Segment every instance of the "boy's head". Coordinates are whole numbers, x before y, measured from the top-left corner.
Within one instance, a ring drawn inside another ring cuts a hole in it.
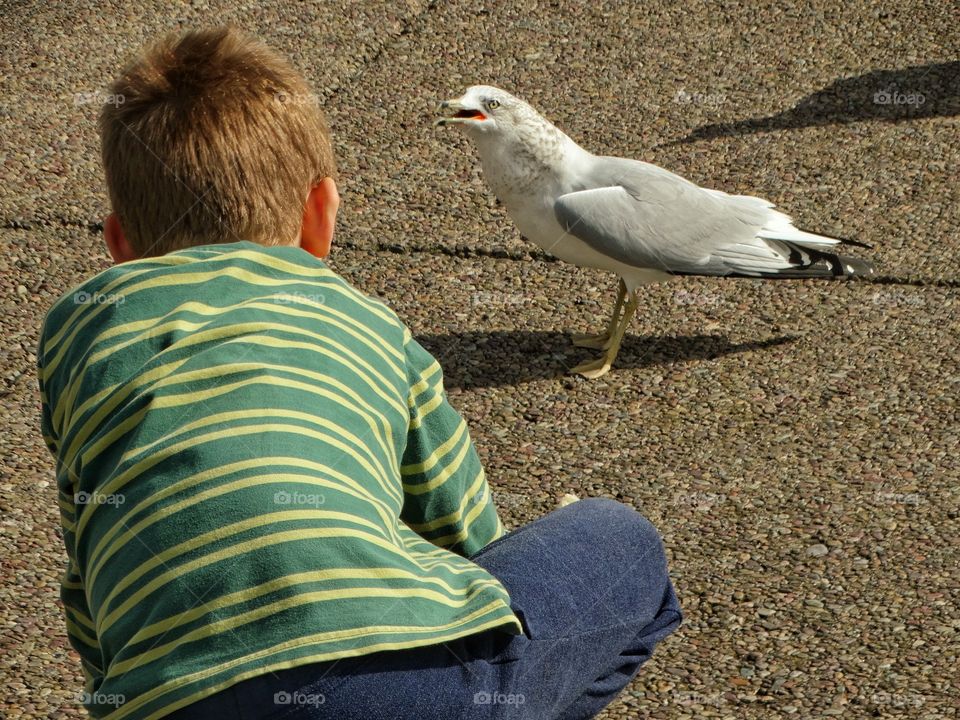
[[[103,163],[113,212],[104,225],[107,245],[116,261],[159,255],[189,246],[246,240],[267,245],[298,244],[322,258],[328,250],[339,199],[334,181],[335,163],[329,133],[317,100],[300,74],[284,59],[263,44],[233,28],[223,27],[166,36],[129,63],[111,87],[111,93],[124,101],[104,106],[100,119]]]

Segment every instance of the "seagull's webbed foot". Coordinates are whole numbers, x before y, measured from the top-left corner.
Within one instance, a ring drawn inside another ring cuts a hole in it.
[[[607,361],[606,356],[598,359],[584,362],[574,367],[571,372],[577,373],[589,379],[596,379],[606,374],[611,369],[611,363]]]
[[[612,337],[620,319],[620,314],[625,300],[626,289],[624,281],[621,279],[618,285],[618,293],[614,308],[606,328],[603,333],[595,334],[576,334],[572,336],[571,340],[574,346],[595,349],[608,349],[612,341]]]
[[[631,292],[626,304],[623,316],[604,347],[604,353],[602,357],[596,360],[582,363],[572,370],[592,380],[602,376],[608,372],[617,356],[627,327],[637,310],[637,299],[635,293]]]

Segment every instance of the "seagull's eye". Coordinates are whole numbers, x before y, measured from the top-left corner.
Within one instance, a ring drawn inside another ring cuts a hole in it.
[[[490,111],[494,110],[500,106],[500,102],[494,99],[486,101],[485,106]]]

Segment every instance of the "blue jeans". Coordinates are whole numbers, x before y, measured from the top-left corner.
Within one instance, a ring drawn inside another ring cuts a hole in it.
[[[391,720],[524,719],[537,720],[591,718],[612,701],[650,656],[655,645],[678,626],[682,615],[668,575],[661,541],[654,527],[633,509],[611,500],[585,499],[555,511],[491,543],[471,559],[502,581],[526,632],[519,636],[491,630],[446,643],[414,649],[380,652],[352,658],[302,666],[249,679],[172,714],[171,720],[208,720],[212,718],[238,718],[242,720]]]

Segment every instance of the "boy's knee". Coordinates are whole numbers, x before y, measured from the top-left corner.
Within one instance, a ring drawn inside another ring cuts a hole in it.
[[[580,514],[581,521],[595,528],[607,528],[611,532],[622,536],[622,540],[632,547],[663,547],[660,535],[655,526],[645,517],[631,506],[607,498],[587,498],[570,505]]]

